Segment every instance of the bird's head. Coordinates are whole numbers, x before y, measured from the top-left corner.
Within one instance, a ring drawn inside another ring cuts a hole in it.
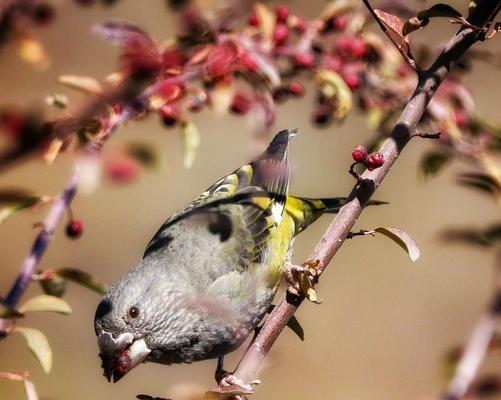
[[[108,380],[116,382],[132,369],[144,361],[156,347],[161,337],[168,341],[168,334],[164,333],[165,325],[161,317],[168,314],[166,307],[169,296],[165,296],[165,287],[160,284],[157,275],[147,270],[141,270],[141,263],[126,274],[113,286],[109,289],[99,304],[95,313],[94,326],[98,341],[104,374]],[[163,297],[164,301],[157,301]]]

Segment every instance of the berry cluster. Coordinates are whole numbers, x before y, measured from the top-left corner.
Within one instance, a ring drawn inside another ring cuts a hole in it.
[[[384,158],[383,154],[379,152],[375,152],[368,154],[366,147],[362,145],[357,145],[351,155],[355,161],[355,163],[352,167],[356,164],[362,164],[366,166],[369,171],[371,171],[380,167],[384,164]]]

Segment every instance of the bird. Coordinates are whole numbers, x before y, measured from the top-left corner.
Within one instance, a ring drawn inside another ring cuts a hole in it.
[[[104,374],[109,381],[116,382],[138,365],[147,362],[166,364],[187,363],[208,359],[220,358],[239,347],[256,328],[269,309],[286,269],[290,267],[290,256],[294,238],[324,213],[336,213],[348,200],[342,197],[319,199],[293,196],[288,193],[290,170],[288,156],[289,141],[297,134],[296,130],[281,130],[273,139],[265,151],[252,161],[220,179],[184,208],[170,217],[158,230],[147,246],[142,259],[107,290],[97,308],[94,323]]]

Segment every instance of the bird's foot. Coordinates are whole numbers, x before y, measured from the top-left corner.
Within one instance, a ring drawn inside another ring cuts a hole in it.
[[[254,392],[253,387],[259,384],[261,382],[258,380],[254,380],[249,383],[246,383],[231,373],[223,370],[216,371],[216,378],[218,382],[217,388],[211,390],[210,394],[219,397],[236,399],[241,400],[246,399],[245,395],[253,394]]]
[[[314,287],[318,281],[321,272],[320,272],[319,267],[321,264],[320,260],[310,260],[301,265],[296,265],[289,263],[286,265],[285,274],[285,278],[289,285],[287,291],[294,296],[304,296],[311,301],[319,304],[321,301],[318,300]]]

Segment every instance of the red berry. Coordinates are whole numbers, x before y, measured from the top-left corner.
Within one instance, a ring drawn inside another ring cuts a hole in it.
[[[289,9],[286,5],[282,4],[282,5],[277,6],[275,10],[277,22],[285,23],[286,22],[289,15]]]
[[[310,68],[314,66],[314,61],[315,63],[314,57],[312,53],[305,52],[303,53],[296,53],[294,56],[294,61],[297,67]]]
[[[375,152],[368,155],[366,161],[366,165],[369,171],[371,171],[382,166],[384,163],[384,156],[379,152]]]
[[[291,95],[299,97],[299,96],[303,96],[305,92],[305,88],[303,84],[299,82],[292,82],[288,84],[287,88],[289,92]]]
[[[137,160],[129,156],[125,155],[120,155],[115,159],[107,164],[105,170],[106,173],[113,183],[128,183],[134,181],[138,176],[140,172],[140,166]]]
[[[36,5],[32,11],[32,16],[33,22],[39,25],[46,25],[52,22],[55,16],[55,9],[52,5],[48,3],[43,2]]]
[[[166,104],[160,108],[160,113],[162,120],[163,124],[168,127],[170,127],[174,126],[177,122],[179,118],[178,117],[178,110],[174,107],[172,105]]]
[[[367,151],[366,147],[362,145],[357,145],[352,153],[352,155],[353,159],[358,162],[365,162],[367,158]]]
[[[237,115],[242,115],[246,114],[250,107],[251,102],[248,98],[241,94],[236,94],[234,97],[230,106],[230,111],[233,113]]]
[[[331,22],[333,30],[338,31],[344,30],[346,27],[348,21],[348,17],[344,14],[343,15],[339,15],[335,17],[332,18],[332,22]]]
[[[274,41],[276,45],[281,45],[285,43],[287,41],[289,33],[287,26],[284,24],[277,24],[274,31],[273,36],[273,41]]]
[[[356,58],[361,58],[365,56],[367,52],[367,47],[365,43],[362,39],[357,38],[353,38],[350,44],[350,48],[352,56]]]
[[[260,23],[258,15],[254,12],[253,13],[249,15],[248,20],[248,24],[255,27],[259,26],[259,22]]]
[[[328,106],[321,106],[315,111],[313,115],[313,119],[316,124],[320,126],[325,125],[330,122],[332,115],[332,111],[330,107]]]
[[[360,85],[360,79],[357,74],[347,74],[343,76],[343,78],[350,89],[353,90],[357,89]]]
[[[78,238],[82,235],[83,231],[83,225],[82,221],[77,219],[72,219],[66,226],[66,232],[67,236],[73,239],[77,239]]]

